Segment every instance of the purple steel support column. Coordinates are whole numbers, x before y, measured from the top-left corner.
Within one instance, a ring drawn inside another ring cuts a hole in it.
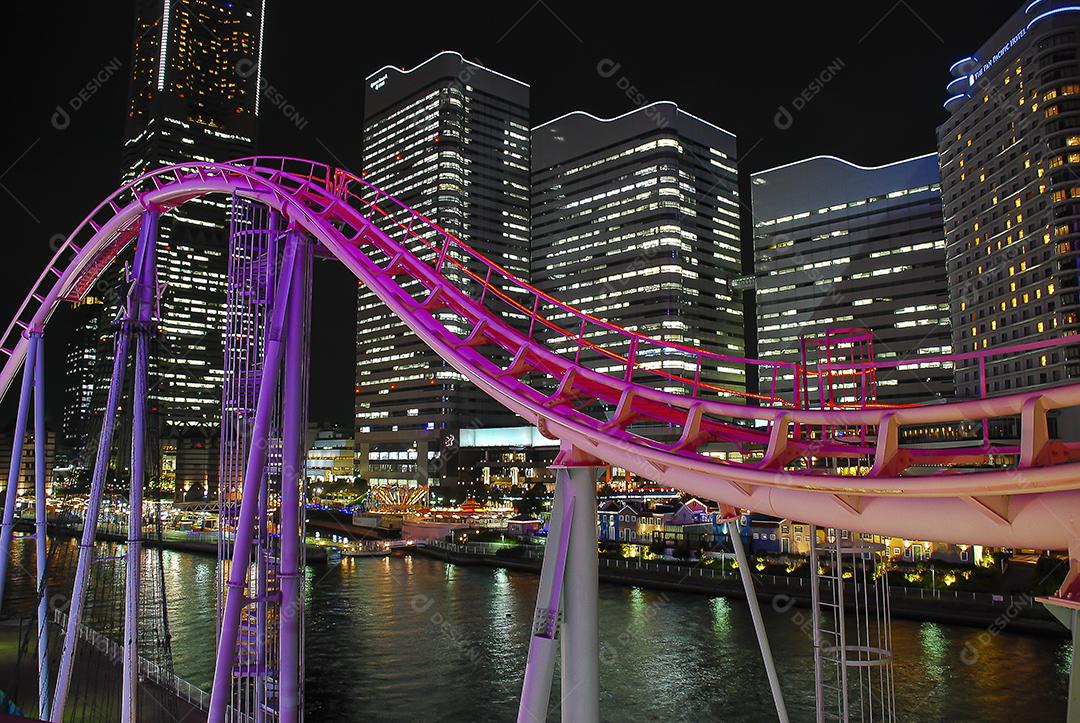
[[[519,707],[518,723],[546,722],[556,655],[559,644],[557,636],[568,545],[574,510],[574,500],[565,493],[565,485],[558,483],[553,500],[537,596],[529,648]]]
[[[301,683],[300,672],[302,583],[300,529],[303,454],[302,441],[304,437],[303,408],[306,359],[304,346],[310,245],[301,238],[301,231],[289,231],[288,244],[297,248],[290,288],[285,335],[284,390],[280,519],[280,574],[281,602],[279,628],[279,723],[294,723],[299,719]]]
[[[18,481],[30,404],[37,352],[41,338],[40,334],[30,334],[24,367],[15,432],[12,441],[12,448],[7,487],[5,493],[3,516],[0,526],[0,607],[2,604],[12,538],[15,506],[18,490]]]
[[[245,588],[253,545],[253,536],[259,504],[259,496],[267,461],[267,438],[277,390],[277,380],[282,358],[282,332],[296,250],[295,244],[286,246],[270,319],[253,429],[250,439],[250,450],[243,478],[243,485],[221,627],[219,638],[208,720],[214,722],[225,720],[227,710],[241,614],[246,603]]]
[[[47,625],[48,605],[46,585],[47,498],[45,448],[46,433],[45,424],[44,372],[44,345],[40,332],[34,332],[39,338],[35,360],[34,383],[35,496],[36,590],[38,597],[37,622],[38,628],[38,698],[39,708],[37,717],[43,720],[48,719],[50,702],[49,696],[48,635]]]
[[[133,723],[137,720],[138,652],[138,605],[141,576],[142,554],[143,487],[145,472],[145,441],[148,382],[149,346],[156,291],[156,242],[158,222],[158,212],[148,209],[142,216],[138,245],[142,252],[142,267],[135,270],[135,282],[128,299],[129,319],[129,332],[136,334],[135,375],[132,402],[131,459],[129,501],[129,524],[126,549],[125,620],[123,648],[123,680],[121,696],[121,722]]]
[[[51,720],[57,723],[63,721],[73,670],[75,654],[92,561],[98,520],[110,455],[115,424],[125,373],[129,334],[128,323],[131,317],[124,308],[119,316],[115,337],[113,367],[104,416],[100,430],[94,468],[80,543],[78,559],[53,703]],[[137,274],[142,267],[146,244],[140,244],[136,250],[134,268]]]
[[[562,720],[578,723],[595,723],[599,721],[599,642],[598,597],[597,502],[596,489],[597,467],[579,466],[559,470],[558,474],[576,511],[571,520],[564,589],[565,609],[562,626],[561,687],[561,702]]]

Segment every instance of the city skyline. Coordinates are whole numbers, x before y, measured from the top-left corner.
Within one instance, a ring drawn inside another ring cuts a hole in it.
[[[601,117],[615,117],[656,101],[671,99],[690,112],[740,134],[740,185],[746,195],[749,172],[825,152],[869,165],[932,150],[932,119],[922,131],[885,134],[874,143],[843,132],[820,133],[822,128],[836,127],[853,101],[852,86],[862,83],[871,61],[895,69],[888,77],[898,99],[918,87],[922,101],[914,110],[940,122],[940,105],[930,101],[944,70],[931,56],[953,61],[960,49],[977,47],[1006,17],[973,19],[957,24],[944,8],[899,5],[890,12],[817,18],[820,30],[811,51],[796,55],[780,42],[761,67],[787,60],[786,71],[769,75],[782,89],[765,91],[760,84],[752,84],[751,100],[713,108],[713,97],[664,75],[671,66],[700,81],[717,77],[707,63],[671,62],[653,53],[633,55],[619,49],[626,36],[613,30],[630,18],[608,19],[615,24],[605,35],[595,31],[604,18],[557,6],[540,4],[531,13],[507,15],[507,34],[477,30],[465,35],[455,49],[506,75],[519,74],[533,86],[533,126],[577,109]],[[310,19],[290,15],[291,9],[271,7],[266,26],[268,55],[263,81],[265,108],[260,122],[264,151],[294,147],[316,157],[336,156],[347,166],[359,167],[359,125],[337,123],[310,94],[323,83],[297,84],[295,70],[282,63],[280,33],[299,32]],[[57,134],[40,140],[26,154],[64,153],[63,143],[112,118],[119,134],[116,99],[124,94],[121,71],[96,71],[87,100],[72,104],[54,97],[37,104],[51,121],[58,105],[67,110],[67,126],[60,132],[50,124],[38,124],[36,131]],[[532,72],[514,46],[529,41],[538,30],[564,33],[571,53],[553,61],[577,68],[552,83],[546,73]],[[430,52],[395,46],[382,52],[365,48],[366,59],[355,76],[365,76],[391,61],[410,67],[453,43],[432,39]],[[931,57],[908,58],[903,62],[923,64],[924,75],[914,79],[898,73],[898,55],[884,51],[894,48],[900,31],[923,35]],[[313,418],[346,420],[352,399],[342,399],[341,387],[312,385]],[[332,303],[350,292],[348,280],[335,270],[319,270],[314,323],[332,323],[318,314],[320,296]],[[351,363],[328,350],[321,354],[316,346],[314,364],[334,373],[313,376],[318,379],[351,377]],[[101,61],[103,69],[128,53],[131,36],[117,30],[118,43],[95,43],[94,48],[116,48]],[[800,33],[798,10],[788,17],[773,20],[778,37]],[[354,93],[336,96],[345,107],[359,105],[359,87]],[[15,190],[28,198],[22,202],[33,212],[33,183]],[[729,59],[763,54],[742,46],[733,48]],[[130,26],[130,15],[118,14],[109,25]],[[40,234],[39,225],[28,215],[18,222]],[[814,58],[817,70],[795,72],[794,68],[804,68]],[[847,53],[836,54],[826,47],[828,40]],[[749,213],[744,211],[742,235],[746,239]],[[11,182],[24,167],[17,163],[11,171]],[[66,233],[66,226],[58,224],[55,234]],[[344,125],[353,129],[343,135],[338,129]],[[33,87],[30,99],[42,92]],[[806,74],[805,82],[793,79]],[[56,364],[56,354],[47,363]]]
[[[120,178],[74,233],[49,237],[55,249],[0,338],[0,462],[10,466],[0,529],[0,607],[20,617],[0,662],[37,688],[0,684],[3,709],[59,722],[80,711],[128,721],[158,718],[356,719],[368,707],[319,685],[379,652],[377,639],[341,654],[349,632],[395,621],[394,649],[457,647],[438,667],[391,663],[359,680],[382,713],[413,718],[461,669],[477,692],[452,719],[500,716],[595,723],[615,709],[650,718],[701,679],[726,706],[758,718],[836,720],[955,718],[961,692],[937,701],[914,665],[968,681],[966,709],[1015,705],[1031,680],[974,666],[1000,633],[1049,632],[1080,646],[1080,335],[1080,137],[1080,7],[1067,0],[1025,0],[985,29],[970,16],[901,1],[873,13],[725,13],[726,6],[642,7],[622,14],[557,5],[439,7],[413,43],[348,7],[331,16],[263,0],[134,0],[127,66],[114,54],[48,116],[52,134],[37,135],[0,178],[12,205],[12,268],[39,268],[22,226],[60,223],[98,187],[107,110],[126,77]],[[1044,700],[1024,707],[1080,718],[1080,662],[1063,643],[1041,679]],[[717,636],[735,674],[662,633],[665,615]],[[521,605],[503,596],[489,618],[476,579],[493,578],[505,594],[522,574],[539,574]],[[635,588],[613,607],[637,610],[638,622],[614,632],[606,584]],[[940,623],[932,637],[893,635],[893,615]],[[646,610],[644,588],[707,599]],[[645,705],[610,684],[644,674]],[[321,594],[336,586],[373,597],[326,603]],[[950,76],[934,113],[926,109],[942,69]],[[483,682],[493,663],[513,690]],[[354,41],[323,56],[315,48],[343,38]],[[11,433],[3,417],[18,402]]]

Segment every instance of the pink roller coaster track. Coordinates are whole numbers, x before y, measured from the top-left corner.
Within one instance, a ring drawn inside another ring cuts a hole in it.
[[[27,353],[28,331],[41,332],[60,301],[81,297],[137,233],[144,209],[168,210],[207,193],[233,193],[270,205],[344,264],[436,353],[488,394],[562,444],[561,464],[612,464],[656,482],[729,505],[833,527],[908,537],[1016,547],[1065,548],[1077,537],[1080,512],[1080,446],[1048,438],[1047,412],[1080,406],[1080,383],[985,399],[899,407],[805,409],[798,399],[784,400],[776,393],[776,379],[783,375],[798,380],[808,372],[793,364],[734,358],[628,331],[574,308],[528,285],[400,202],[347,171],[307,160],[259,157],[224,164],[194,163],[158,169],[120,188],[93,211],[60,248],[0,338],[0,349],[6,357],[0,375],[0,395],[7,392]],[[1019,443],[1002,447],[988,440],[947,443],[931,448],[906,446],[900,442],[903,426],[1019,418]],[[760,368],[759,377],[774,380],[755,407],[740,402],[737,392],[704,382],[703,370],[743,362]],[[1000,357],[1070,343],[1067,338],[1016,347],[876,364],[881,366]],[[957,474],[955,465],[984,463],[990,455],[1014,455],[1017,465],[971,467]],[[657,368],[664,357],[685,361],[685,376]],[[745,452],[736,462],[716,457],[716,449]],[[826,430],[859,429],[853,441]],[[602,405],[615,409],[612,416],[589,414]],[[665,429],[661,439],[646,437],[643,429]],[[605,370],[590,369],[586,359],[603,359]],[[867,464],[848,467],[845,460],[868,459]]]

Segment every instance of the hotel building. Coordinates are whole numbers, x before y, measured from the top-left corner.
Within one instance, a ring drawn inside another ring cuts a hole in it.
[[[863,167],[835,157],[819,156],[752,174],[751,184],[757,280],[758,358],[771,361],[800,362],[802,338],[823,338],[828,328],[865,328],[872,333],[875,359],[883,361],[951,352],[941,201],[936,153],[875,167]],[[927,363],[877,371],[876,397],[883,402],[916,402],[948,397],[952,394],[952,368],[941,363]],[[793,374],[786,372],[776,375],[776,390],[784,399],[793,399]],[[851,380],[832,385],[843,389],[839,402],[853,403],[864,394]],[[773,369],[761,367],[758,385],[766,392],[772,389]],[[819,351],[811,346],[807,360],[817,359]]]
[[[951,65],[945,108],[949,116],[937,130],[954,348],[958,352],[971,352],[1080,332],[1078,285],[1080,242],[1080,6],[1058,0],[1028,0],[979,49]],[[986,394],[1001,394],[1080,377],[1080,350],[1073,346],[987,360]],[[977,360],[957,364],[956,385],[960,396],[977,397],[982,392]]]

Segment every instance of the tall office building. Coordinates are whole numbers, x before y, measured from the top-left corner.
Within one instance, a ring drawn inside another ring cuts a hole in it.
[[[612,119],[601,119],[583,112],[573,112],[532,129],[532,282],[546,293],[605,320],[644,334],[736,357],[744,356],[742,295],[731,284],[741,274],[740,219],[734,135],[667,102],[658,102]],[[742,364],[712,361],[699,370],[704,394],[739,401],[747,385]],[[697,372],[694,356],[651,348],[638,353],[638,368],[693,378]],[[589,341],[626,356],[629,346],[625,338],[590,327],[585,331]],[[621,364],[584,348],[580,358],[594,368],[621,373]],[[576,355],[577,327],[567,337],[548,335],[552,346]],[[640,381],[677,392],[689,392],[684,384],[665,382],[662,376],[642,373]],[[565,314],[553,313],[550,320],[574,326]]]
[[[124,181],[160,166],[189,161],[222,161],[253,154],[259,105],[264,0],[141,0],[137,3],[130,89],[122,155]],[[214,437],[219,423],[222,389],[224,312],[227,263],[228,198],[208,197],[191,202],[161,218],[158,251],[158,279],[162,287],[159,330],[151,360],[150,379],[151,410],[158,414],[166,434]],[[100,282],[96,294],[105,300],[99,344],[95,407],[102,410],[112,362],[112,322],[124,297],[123,263],[118,263],[109,277]]]
[[[37,441],[33,432],[28,432],[24,439],[22,454],[18,467],[17,493],[20,497],[34,495],[36,480],[36,447]],[[56,454],[56,435],[51,431],[46,431],[44,457],[45,463],[45,487],[48,495],[52,495]],[[4,470],[10,470],[14,437],[13,430],[0,432],[0,464]]]
[[[751,184],[757,278],[758,358],[770,361],[799,362],[802,337],[822,337],[829,328],[865,328],[872,332],[876,359],[885,360],[951,352],[943,229],[937,155],[930,154],[876,167],[861,167],[835,157],[819,156],[752,174]],[[939,363],[925,363],[877,372],[877,399],[888,402],[914,402],[952,396],[952,369]],[[793,374],[777,373],[776,390],[786,399],[792,399]],[[840,401],[854,402],[863,392],[841,382]],[[771,391],[774,370],[763,366],[759,372],[760,389]],[[818,349],[810,348],[808,358],[818,359]]]
[[[388,66],[367,76],[365,92],[363,167],[366,180],[396,197],[519,276],[528,277],[528,210],[529,186],[528,85],[467,60],[455,52],[442,52],[408,71]],[[377,485],[456,484],[460,473],[457,455],[461,428],[513,426],[515,418],[436,356],[366,288],[358,289],[356,404],[357,474]]]
[[[72,304],[72,335],[68,341],[65,355],[64,378],[64,404],[61,423],[61,441],[68,451],[79,455],[85,449],[90,428],[89,421],[92,413],[97,361],[101,300],[91,295]]]
[[[1080,332],[1078,288],[1080,241],[1080,34],[1080,6],[1059,0],[1026,1],[976,52],[953,63],[945,107],[950,117],[937,129],[954,345],[956,352],[968,352]],[[987,393],[993,395],[1080,377],[1080,350],[1070,346],[987,361]],[[981,393],[977,361],[959,363],[955,374],[958,394],[974,398]]]

